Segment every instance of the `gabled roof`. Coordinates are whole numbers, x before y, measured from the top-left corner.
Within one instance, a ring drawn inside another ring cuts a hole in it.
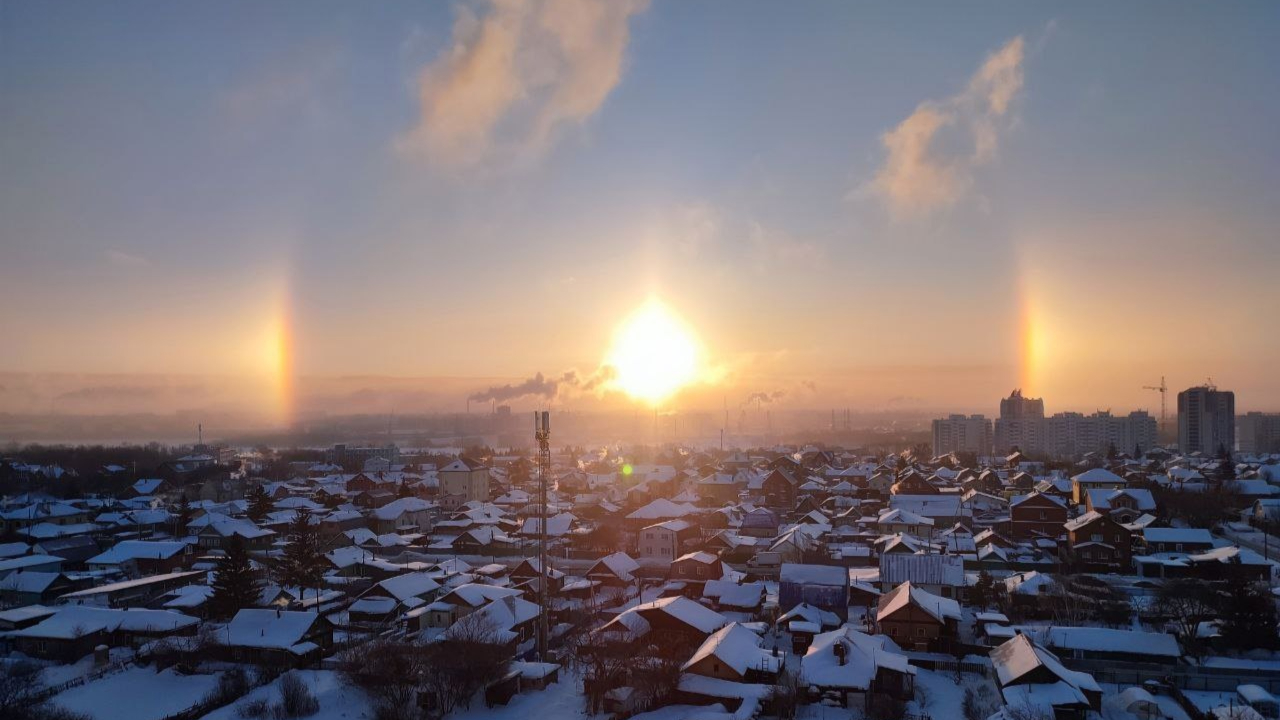
[[[1093,522],[1105,518],[1102,514],[1095,510],[1085,513],[1074,519],[1070,520],[1064,524],[1065,529],[1070,532],[1077,531]]]
[[[121,564],[132,560],[147,559],[168,559],[185,551],[189,547],[185,542],[177,541],[157,541],[127,540],[118,543],[110,549],[87,560],[88,564],[111,565]]]
[[[86,634],[100,631],[111,632],[119,631],[156,634],[173,632],[199,624],[197,618],[165,610],[129,609],[112,609],[75,605],[69,605],[58,608],[56,614],[33,626],[12,632],[14,636],[35,638],[70,639]]]
[[[316,622],[322,620],[316,611],[287,611],[271,609],[251,609],[241,609],[225,628],[224,644],[231,646],[276,649],[289,649],[301,643]]]
[[[1060,680],[1075,688],[1101,692],[1093,677],[1086,673],[1069,670],[1062,665],[1057,656],[1036,644],[1027,635],[1019,634],[991,651],[990,656],[999,682],[1002,687],[1015,684],[1024,677],[1039,668],[1043,667]]]
[[[900,585],[880,598],[877,609],[877,620],[883,620],[902,609],[912,605],[927,613],[940,623],[944,623],[949,619],[959,621],[961,617],[961,608],[956,600],[941,597],[914,586],[909,581]]]
[[[709,634],[724,626],[729,621],[723,615],[683,596],[664,598],[636,606],[625,611],[604,626],[606,628],[621,621],[623,617],[629,614],[636,614],[642,617],[660,613],[667,615],[698,631]]]
[[[1104,468],[1094,468],[1072,477],[1072,480],[1081,484],[1102,484],[1107,483],[1124,485],[1126,481],[1120,476]]]
[[[465,456],[460,457],[441,468],[439,472],[470,471],[485,469],[486,467],[483,463]]]
[[[625,581],[634,579],[633,573],[640,568],[639,564],[627,554],[622,552],[617,552],[599,559],[589,570],[588,574],[599,572],[598,568],[602,565],[612,574]]]
[[[868,690],[879,669],[883,668],[905,674],[916,674],[915,668],[910,665],[906,656],[894,650],[886,636],[879,635],[873,636],[860,632],[847,625],[836,630],[816,635],[801,662],[801,678],[803,682],[816,687]],[[837,645],[841,646],[837,655]]]
[[[708,637],[688,661],[682,666],[682,670],[687,670],[710,657],[714,657],[739,675],[743,675],[749,670],[758,670],[768,673],[776,673],[781,666],[783,659],[760,647],[761,637],[738,622],[731,622]]]

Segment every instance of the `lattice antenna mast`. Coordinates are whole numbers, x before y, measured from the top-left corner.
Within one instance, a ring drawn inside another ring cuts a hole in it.
[[[541,575],[538,584],[539,615],[537,626],[537,648],[540,662],[548,662],[548,587],[549,574],[547,550],[548,492],[548,480],[550,473],[550,442],[549,411],[534,411],[535,439],[538,445],[538,487],[541,518],[539,523],[538,546],[539,571]]]

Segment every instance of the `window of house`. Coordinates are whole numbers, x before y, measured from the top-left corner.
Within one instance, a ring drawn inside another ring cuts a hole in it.
[[[1046,520],[1047,518],[1047,514],[1045,511],[1041,510],[1039,513],[1039,519],[1042,520]]]
[[[1183,544],[1179,543],[1175,545],[1175,549],[1178,553],[1183,551]]]
[[[1099,533],[1097,534],[1091,534],[1091,541],[1096,542],[1103,542],[1103,535]]]
[[[922,637],[926,636],[927,632],[925,628],[916,628],[916,634],[918,637]]]
[[[888,634],[891,636],[896,636],[897,634],[897,627],[895,626],[890,626],[888,629]]]

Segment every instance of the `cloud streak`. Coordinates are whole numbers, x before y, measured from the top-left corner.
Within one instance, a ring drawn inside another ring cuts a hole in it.
[[[943,100],[923,102],[905,119],[881,138],[887,157],[868,188],[885,202],[895,217],[926,215],[955,204],[970,187],[976,169],[991,162],[996,154],[999,133],[1006,124],[1012,103],[1023,86],[1024,40],[1019,35],[987,57],[961,93]]]
[[[596,113],[621,79],[626,48],[630,42],[628,19],[647,8],[646,0],[532,0],[488,0],[480,6],[460,5],[448,50],[422,70],[416,83],[420,113],[418,124],[401,139],[401,149],[448,166],[473,166],[504,156],[523,158],[539,156],[549,147],[563,125],[580,125]]]
[[[504,402],[525,397],[539,397],[549,399],[554,399],[567,389],[574,389],[583,393],[601,392],[616,375],[616,371],[611,365],[602,365],[590,375],[584,376],[574,368],[563,373],[557,378],[547,378],[540,372],[522,382],[491,387],[486,390],[473,393],[467,399],[473,402]]]

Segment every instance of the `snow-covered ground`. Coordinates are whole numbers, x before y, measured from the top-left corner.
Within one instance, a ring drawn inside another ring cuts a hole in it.
[[[53,704],[71,711],[84,714],[96,720],[157,720],[195,705],[217,684],[217,674],[180,675],[171,669],[156,673],[152,668],[136,667],[67,690],[51,698]]]
[[[303,670],[294,672],[311,690],[318,700],[320,710],[308,720],[356,720],[374,717],[367,699],[359,689],[346,685],[339,674],[333,671],[315,670]],[[278,679],[272,683],[256,688],[237,702],[218,709],[204,716],[203,720],[241,720],[238,711],[240,707],[259,699],[275,704],[280,700],[279,683]]]
[[[916,699],[908,703],[907,712],[915,714],[926,714],[934,718],[957,717],[961,715],[966,687],[977,687],[981,685],[991,685],[990,690],[994,693],[995,689],[988,679],[972,674],[962,674],[960,683],[956,683],[956,675],[952,672],[940,672],[917,668],[915,683],[916,687]]]
[[[569,720],[589,717],[585,711],[585,702],[575,677],[562,671],[559,682],[548,686],[544,691],[524,693],[514,696],[507,705],[486,708],[481,698],[468,709],[455,712],[459,717],[465,716],[466,720],[538,720],[544,718],[558,720]]]

